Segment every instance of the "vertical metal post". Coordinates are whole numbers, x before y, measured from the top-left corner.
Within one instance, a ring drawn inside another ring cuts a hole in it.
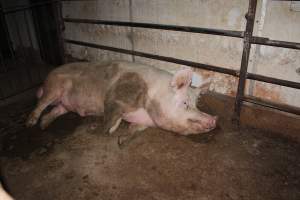
[[[24,10],[23,13],[24,18],[25,22],[26,29],[30,45],[27,52],[28,55],[26,59],[26,63],[31,64],[33,63],[35,58],[33,56],[34,50],[33,43],[31,35],[30,27],[29,26],[29,22],[28,22],[26,10]],[[27,74],[30,84],[34,84],[33,78],[31,72],[31,67],[27,67],[26,70]]]
[[[255,16],[256,8],[257,4],[257,0],[249,0],[249,4],[248,11],[245,17],[247,21],[246,25],[246,29],[244,33],[244,43],[242,56],[240,72],[239,79],[238,88],[235,103],[234,114],[233,118],[234,122],[238,124],[239,126],[240,118],[241,108],[244,95],[244,92],[247,75],[247,71],[250,52],[251,46],[251,40],[253,32]]]
[[[30,11],[31,11],[31,14],[33,18],[34,28],[35,34],[37,38],[38,43],[38,47],[41,60],[45,59],[46,58],[45,53],[42,42],[40,33],[40,29],[39,22],[36,20],[34,19],[37,19],[37,16],[35,11],[33,7]]]
[[[20,31],[20,29],[18,21],[16,18],[16,15],[18,14],[13,14],[12,17],[13,18],[16,30],[19,43],[20,46],[19,47],[21,51],[21,53],[23,57],[24,61],[26,58],[26,54],[24,50],[24,46]],[[22,59],[23,58],[19,59],[22,60]]]
[[[15,59],[15,55],[14,53],[13,46],[10,36],[6,20],[5,15],[5,14],[2,7],[1,2],[0,3],[0,18],[2,24],[3,24],[5,35],[6,33],[6,37],[8,40],[10,53],[13,59]]]
[[[59,46],[59,50],[60,60],[60,64],[61,64],[65,63],[64,54],[64,43],[62,35],[63,33],[63,28],[62,11],[62,2],[60,1],[53,1],[52,7],[53,5],[53,10],[55,18],[56,26],[56,30]]]
[[[30,26],[28,21],[28,17],[26,11],[23,11],[23,14],[25,22],[26,29],[28,37],[30,43],[30,47],[33,49],[34,49],[33,45],[32,34],[31,36]]]
[[[0,52],[0,73],[5,72],[7,70],[5,65],[4,58],[1,51]]]
[[[133,27],[130,27],[130,36],[131,46],[131,50],[134,51],[134,40],[133,31]],[[132,0],[129,0],[129,14],[130,22],[133,22],[133,18],[132,7]],[[132,55],[132,61],[135,62],[135,57],[136,56]]]

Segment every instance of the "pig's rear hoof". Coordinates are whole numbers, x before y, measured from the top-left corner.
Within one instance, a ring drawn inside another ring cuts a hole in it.
[[[50,123],[47,122],[43,120],[40,122],[40,127],[43,131],[44,130],[48,127]]]
[[[118,146],[121,150],[122,149],[126,146],[127,146],[130,141],[128,138],[129,137],[122,136],[118,136]]]
[[[135,133],[127,135],[119,135],[118,138],[118,145],[120,149],[122,149],[128,145],[131,141],[138,137],[139,134]]]
[[[87,128],[87,132],[93,134],[98,132],[99,130],[99,125],[96,123],[92,123],[90,124],[89,124]]]
[[[98,126],[98,124],[96,123],[91,123],[89,126],[89,130],[92,131],[96,130]]]
[[[25,125],[27,126],[25,127],[29,127],[27,128],[32,127],[37,123],[38,119],[35,117],[29,116],[29,118],[27,120]]]

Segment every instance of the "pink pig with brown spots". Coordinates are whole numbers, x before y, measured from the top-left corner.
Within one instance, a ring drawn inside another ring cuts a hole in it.
[[[110,133],[114,132],[118,127],[122,120],[126,121],[130,123],[130,129],[132,133],[150,127],[156,127],[175,132],[182,135],[197,134],[207,132],[215,128],[217,117],[205,113],[198,110],[189,95],[191,90],[190,86],[193,73],[191,69],[187,69],[179,70],[175,75],[151,66],[124,61],[110,61],[112,62],[92,63],[82,62],[66,64],[57,68],[51,72],[38,92],[39,102],[28,118],[27,122],[27,126],[32,126],[36,124],[43,110],[51,104],[56,106],[50,112],[42,116],[40,125],[42,129],[46,128],[57,117],[70,111],[78,113],[81,116],[103,116],[104,120],[103,132]],[[204,84],[201,89],[203,90],[207,89],[208,85]]]

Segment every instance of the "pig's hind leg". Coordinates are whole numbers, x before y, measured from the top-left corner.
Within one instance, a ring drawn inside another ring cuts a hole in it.
[[[43,130],[48,127],[50,123],[52,123],[55,119],[61,115],[62,115],[68,112],[62,104],[58,104],[60,105],[55,106],[50,112],[43,116],[42,117],[40,125],[41,129],[43,129]]]
[[[55,90],[51,90],[47,91],[44,91],[44,92],[41,98],[40,98],[36,107],[31,113],[28,118],[26,122],[26,126],[29,127],[30,127],[34,126],[37,122],[41,114],[46,107],[52,103],[59,99],[60,93]]]

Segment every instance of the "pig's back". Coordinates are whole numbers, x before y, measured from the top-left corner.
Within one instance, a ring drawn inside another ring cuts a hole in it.
[[[134,72],[139,74],[146,83],[148,87],[148,93],[149,97],[153,97],[157,95],[160,95],[167,92],[170,88],[170,83],[172,79],[172,74],[166,71],[153,66],[147,65],[145,64],[135,63],[124,61],[117,61],[118,64],[122,70],[120,71],[129,72]]]

